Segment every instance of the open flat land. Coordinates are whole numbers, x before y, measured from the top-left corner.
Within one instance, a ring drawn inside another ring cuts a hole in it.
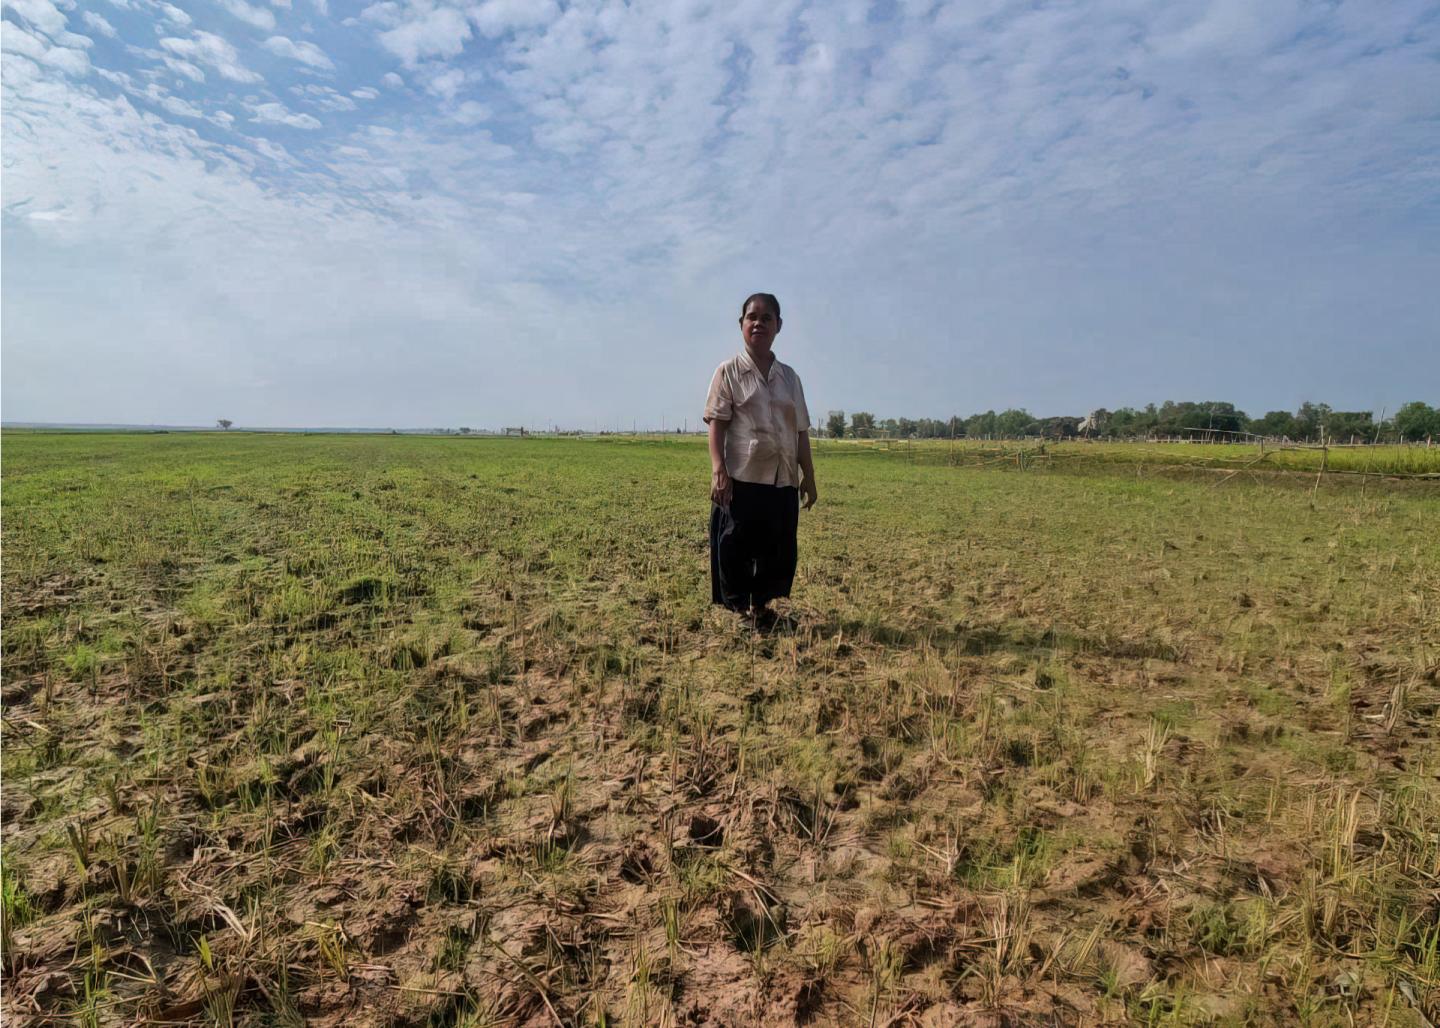
[[[1095,447],[1070,460],[963,447],[824,444],[817,457],[821,504],[802,517],[797,592],[775,631],[757,635],[708,603],[708,461],[701,441],[6,433],[3,442],[3,771],[4,1011],[7,1022],[480,1025],[1430,1024],[1440,1017],[1440,484],[1272,471],[1240,454],[1223,474],[1151,451]],[[1396,470],[1437,471],[1432,458],[1410,449]]]

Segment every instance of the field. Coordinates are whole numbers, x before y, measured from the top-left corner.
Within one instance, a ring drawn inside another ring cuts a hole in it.
[[[3,929],[6,1022],[480,1025],[1428,1024],[1440,1018],[1440,492],[1432,481],[1185,469],[1147,449],[1089,447],[1086,460],[992,454],[975,447],[823,444],[817,456],[821,504],[802,517],[796,597],[774,632],[757,635],[708,603],[707,458],[698,440],[8,434],[4,436]],[[1412,449],[1393,470],[1436,471]]]
[[[1063,441],[889,440],[820,440],[816,445],[843,453],[855,450],[902,451],[907,461],[955,466],[990,466],[1009,463],[1024,468],[1077,464],[1087,468],[1109,466],[1161,470],[1178,468],[1260,476],[1275,472],[1302,472],[1369,477],[1440,480],[1440,449],[1421,444],[1338,446],[1237,444]]]

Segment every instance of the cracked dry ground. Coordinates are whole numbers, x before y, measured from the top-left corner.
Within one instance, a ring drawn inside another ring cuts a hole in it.
[[[1437,1002],[1436,664],[1416,638],[1433,628],[1433,585],[1358,545],[1281,587],[1182,561],[1213,547],[1171,525],[1103,552],[1045,551],[1056,525],[1033,513],[1026,530],[975,529],[947,540],[927,524],[866,530],[873,508],[846,519],[845,489],[899,504],[887,467],[834,466],[835,510],[811,529],[797,601],[774,632],[756,636],[691,595],[703,573],[703,539],[677,508],[627,529],[555,527],[556,538],[505,534],[546,504],[547,481],[502,469],[487,481],[438,461],[424,484],[382,467],[356,493],[399,515],[405,491],[487,488],[487,512],[455,534],[421,507],[397,562],[371,576],[344,573],[314,495],[258,481],[211,507],[274,505],[305,542],[240,521],[211,526],[235,558],[179,554],[121,577],[113,561],[42,568],[6,584],[4,832],[7,900],[5,1012],[12,1023],[615,1024],[778,1024],[1421,1023]],[[1414,595],[1334,633],[1327,589],[1374,560]],[[961,477],[969,513],[1025,487],[1075,511],[1083,480]],[[1071,605],[1095,582],[1071,577],[1088,565],[1144,600],[1110,618]],[[469,546],[486,555],[452,586],[426,572]],[[315,581],[323,603],[285,597],[292,580]],[[107,651],[101,626],[122,623],[122,645]],[[945,498],[956,477],[944,470],[928,488]],[[49,618],[45,636],[10,631]]]

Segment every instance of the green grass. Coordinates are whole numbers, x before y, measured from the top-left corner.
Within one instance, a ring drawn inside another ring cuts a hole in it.
[[[836,456],[854,456],[877,452],[903,457],[907,462],[1024,470],[1083,470],[1107,466],[1151,469],[1181,468],[1223,471],[1314,473],[1324,470],[1340,475],[1440,476],[1440,448],[1417,444],[1341,446],[1208,443],[1058,441],[916,440],[840,440],[821,440],[818,446]]]
[[[801,518],[801,562],[788,628],[755,637],[708,603],[706,457],[700,440],[5,433],[4,471],[4,921],[8,1016],[36,1006],[50,1019],[136,1021],[181,1003],[254,1022],[349,1016],[440,1023],[583,1019],[848,1023],[934,1009],[1107,1023],[1420,1023],[1440,1002],[1440,806],[1436,714],[1440,707],[1440,486],[1372,477],[1249,473],[1311,459],[1289,450],[1228,478],[1251,457],[1222,447],[821,444],[818,507]],[[1330,451],[1332,470],[1360,457],[1389,472],[1435,470],[1426,450]]]

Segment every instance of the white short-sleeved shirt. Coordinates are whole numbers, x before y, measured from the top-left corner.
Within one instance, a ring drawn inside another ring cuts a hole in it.
[[[747,352],[743,351],[718,367],[713,375],[705,407],[704,421],[730,421],[725,441],[725,466],[732,479],[749,483],[799,487],[798,434],[809,431],[809,416],[800,380],[794,369],[775,359],[767,376],[762,374]]]

